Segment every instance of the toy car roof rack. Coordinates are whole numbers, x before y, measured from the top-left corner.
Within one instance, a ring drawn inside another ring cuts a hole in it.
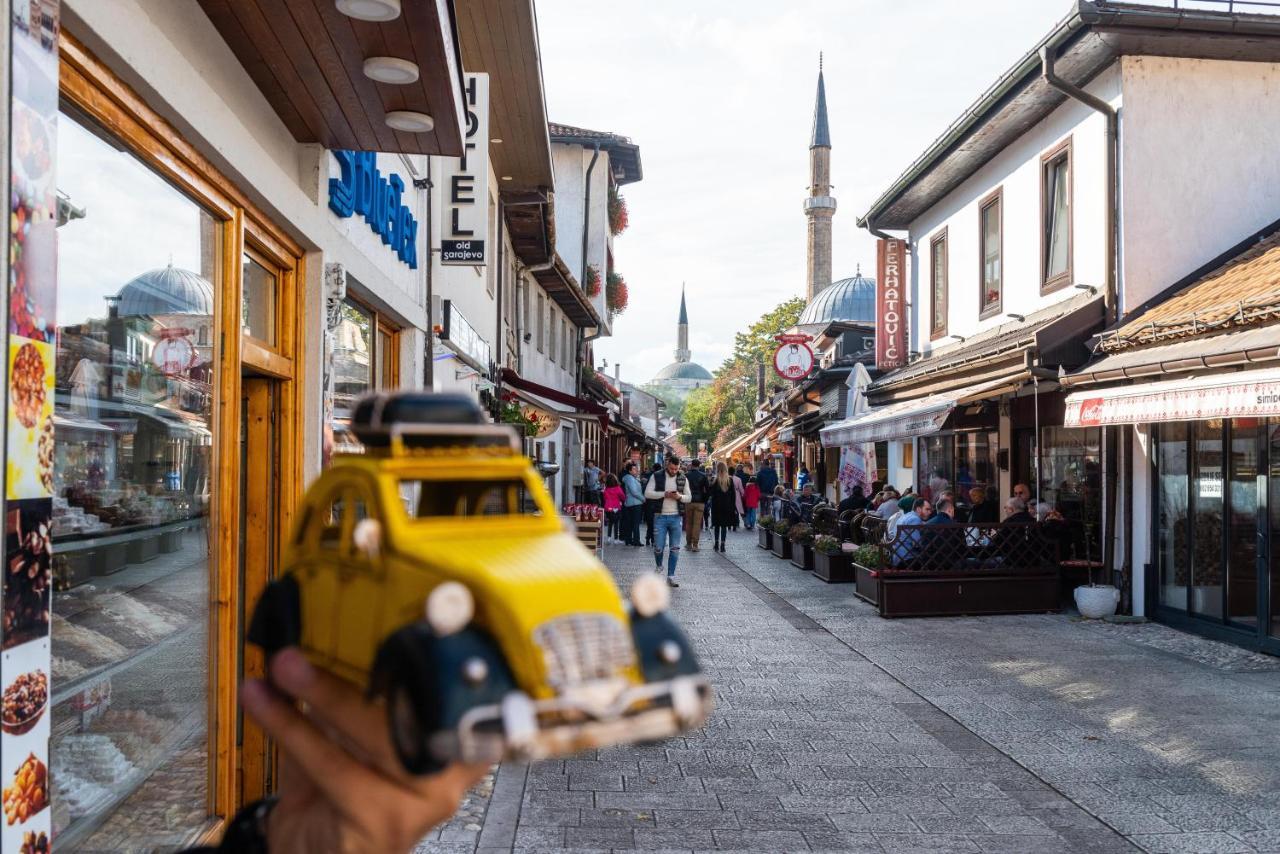
[[[473,399],[462,394],[406,391],[365,395],[357,403],[352,412],[351,429],[366,448],[374,452],[393,450],[397,442],[408,450],[437,449],[454,447],[520,449],[520,445],[513,428],[486,422],[483,411]]]

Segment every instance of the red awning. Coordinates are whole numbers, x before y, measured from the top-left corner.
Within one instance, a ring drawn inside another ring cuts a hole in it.
[[[564,405],[578,412],[594,416],[600,421],[602,429],[607,429],[610,415],[609,410],[592,401],[584,399],[568,393],[527,380],[510,368],[501,368],[500,373],[500,383]]]
[[[1280,368],[1218,374],[1135,385],[1073,391],[1067,398],[1064,427],[1099,426],[1241,417],[1280,416]]]

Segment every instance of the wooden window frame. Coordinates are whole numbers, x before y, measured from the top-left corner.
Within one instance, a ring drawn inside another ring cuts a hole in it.
[[[536,295],[537,316],[536,321],[536,328],[537,350],[540,354],[545,353],[545,349],[546,337],[545,333],[546,319],[546,298],[543,292],[539,291]]]
[[[948,231],[945,227],[930,240],[930,265],[929,269],[930,299],[930,340],[934,341],[947,336],[949,303],[949,254]],[[935,279],[937,271],[937,253],[940,245],[944,254],[941,312],[935,302],[935,298],[938,292]],[[941,324],[936,323],[940,317]]]
[[[246,605],[238,589],[241,403],[241,377],[244,370],[265,371],[278,378],[278,499],[275,530],[290,531],[303,482],[304,363],[292,357],[306,352],[304,313],[305,291],[303,249],[205,156],[65,27],[59,34],[59,84],[61,104],[94,123],[142,163],[206,211],[219,224],[219,258],[212,337],[216,390],[211,420],[214,433],[211,468],[216,487],[208,522],[209,556],[209,697],[208,724],[209,822],[195,843],[216,838],[250,791],[243,774],[247,763],[260,762],[266,757],[249,757],[237,746],[238,680],[237,642]],[[281,270],[276,308],[277,346],[264,348],[241,334],[242,259],[248,246]],[[243,668],[246,679],[266,675],[260,652],[246,648]],[[274,565],[279,566],[281,537],[277,537]]]
[[[978,228],[979,256],[978,260],[979,278],[979,321],[1001,314],[1003,305],[1003,288],[1005,268],[1003,254],[1003,187],[1001,186],[982,198],[978,205]],[[999,281],[999,299],[989,307],[986,303],[985,260],[985,237],[983,225],[984,214],[993,205],[998,206],[997,237],[999,265],[1000,272]]]
[[[400,387],[401,365],[401,336],[404,329],[391,323],[383,315],[376,315],[376,327],[375,336],[378,340],[376,357],[379,361],[380,370],[383,366],[382,363],[386,356],[381,350],[381,336],[385,336],[387,340],[387,348],[390,352],[390,361],[384,368],[381,385],[374,381],[379,390],[393,390]]]
[[[1040,205],[1039,236],[1040,248],[1039,273],[1041,294],[1046,295],[1067,287],[1074,282],[1074,169],[1072,136],[1068,137],[1040,157]],[[1065,157],[1067,172],[1067,262],[1065,271],[1050,278],[1047,274],[1047,263],[1049,250],[1047,228],[1050,213],[1047,206],[1049,197],[1048,188],[1051,167]]]

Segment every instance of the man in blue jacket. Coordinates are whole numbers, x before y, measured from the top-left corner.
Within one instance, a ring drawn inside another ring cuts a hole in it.
[[[756,476],[757,485],[763,498],[764,496],[772,497],[774,489],[778,484],[778,476],[771,459],[766,458]]]

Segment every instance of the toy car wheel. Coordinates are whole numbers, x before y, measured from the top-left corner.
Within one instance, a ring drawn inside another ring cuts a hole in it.
[[[446,764],[438,759],[430,748],[430,732],[423,727],[420,713],[409,686],[398,681],[393,683],[386,698],[390,730],[395,749],[405,769],[411,773],[419,775],[430,774],[442,769]]]
[[[301,610],[299,586],[293,575],[287,575],[268,583],[254,609],[247,634],[247,639],[263,649],[268,657],[287,647],[297,645],[301,639]]]

